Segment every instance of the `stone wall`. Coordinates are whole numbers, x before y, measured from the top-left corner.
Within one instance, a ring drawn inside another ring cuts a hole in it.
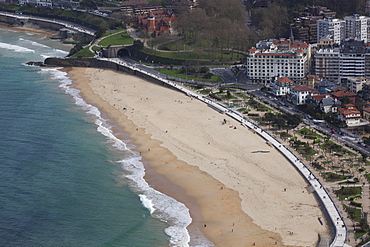
[[[123,72],[138,76],[142,78],[160,85],[168,87],[174,89],[179,90],[174,88],[151,76],[143,73],[139,71],[130,69],[130,68],[113,62],[101,60],[94,58],[47,58],[44,62],[45,66],[68,67],[85,67],[98,68],[109,69],[121,72]]]

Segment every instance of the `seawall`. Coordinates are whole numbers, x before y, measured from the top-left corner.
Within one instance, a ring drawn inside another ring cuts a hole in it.
[[[45,66],[66,67],[87,67],[96,68],[109,69],[121,72],[123,72],[138,76],[146,80],[153,82],[162,86],[168,87],[176,90],[182,92],[182,91],[165,83],[161,80],[155,78],[139,71],[130,68],[110,61],[101,60],[94,58],[47,58],[44,62]]]

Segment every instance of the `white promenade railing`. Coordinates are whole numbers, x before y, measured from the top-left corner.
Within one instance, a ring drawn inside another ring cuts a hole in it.
[[[223,105],[213,101],[188,89],[181,86],[180,85],[153,73],[141,69],[117,59],[97,58],[100,60],[111,61],[135,71],[145,74],[183,92],[189,96],[202,101],[218,111],[226,114],[238,121],[243,125],[253,130],[271,144],[283,154],[296,168],[312,187],[315,191],[319,200],[324,207],[335,229],[335,235],[331,244],[329,245],[332,247],[339,247],[346,246],[347,229],[344,221],[338,209],[335,205],[332,199],[315,175],[310,172],[309,168],[304,165],[299,158],[295,156],[292,152],[271,135],[244,117],[238,112],[230,109]]]
[[[93,36],[95,36],[95,30],[89,29],[80,25],[70,22],[56,19],[46,18],[35,16],[19,14],[17,14],[6,12],[0,11],[0,15],[11,17],[23,20],[30,20],[28,19],[41,21],[58,24],[70,29]]]

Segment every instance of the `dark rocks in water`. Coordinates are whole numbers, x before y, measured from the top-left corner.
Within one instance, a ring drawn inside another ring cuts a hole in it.
[[[46,65],[42,62],[38,62],[30,61],[31,62],[27,62],[26,64],[32,66],[38,66],[42,67]]]

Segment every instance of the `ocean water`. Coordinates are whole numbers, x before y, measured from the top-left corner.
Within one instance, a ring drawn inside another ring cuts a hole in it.
[[[118,140],[112,133],[108,120],[102,118],[98,109],[86,103],[79,95],[79,91],[71,87],[72,82],[67,74],[55,68],[43,68],[24,65],[29,61],[43,61],[46,57],[55,56],[64,57],[68,52],[68,47],[46,38],[39,34],[0,29],[0,246],[168,246],[190,246],[206,246],[211,244],[203,239],[191,240],[186,227],[191,221],[187,208],[182,204],[150,188],[143,178],[145,171],[139,155],[127,140]]]

